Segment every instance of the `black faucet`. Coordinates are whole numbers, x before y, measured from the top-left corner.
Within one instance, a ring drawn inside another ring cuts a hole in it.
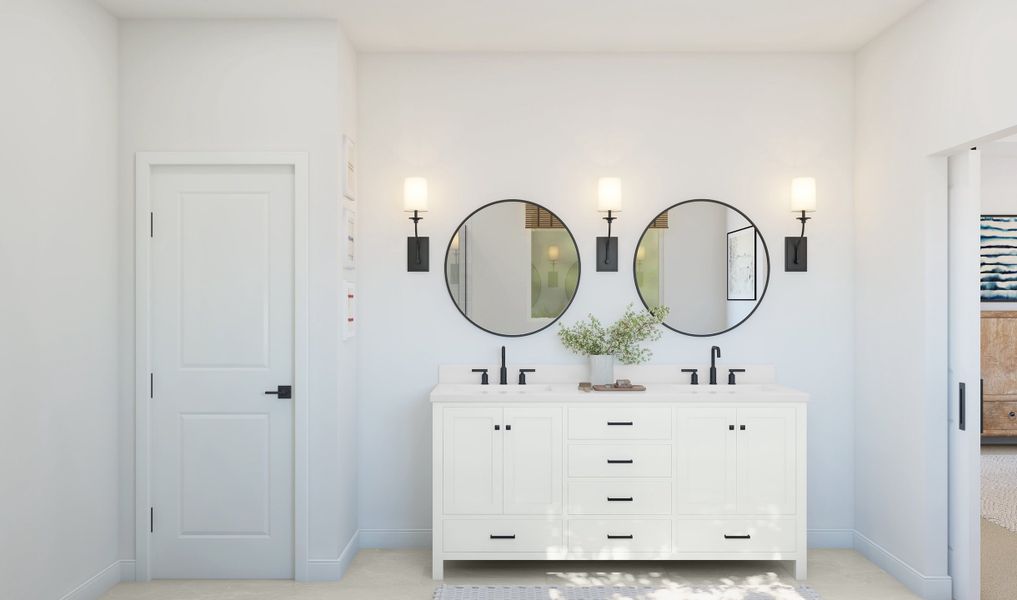
[[[717,385],[717,379],[716,358],[721,357],[721,349],[717,346],[712,346],[711,350],[711,354],[709,376],[709,385]]]
[[[501,359],[500,376],[499,381],[500,385],[508,385],[508,371],[506,365],[506,350],[505,346],[501,346]]]

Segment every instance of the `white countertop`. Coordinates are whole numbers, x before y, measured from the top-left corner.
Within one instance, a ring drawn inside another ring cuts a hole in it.
[[[440,383],[434,387],[430,395],[431,402],[493,403],[516,402],[568,402],[583,403],[610,402],[688,402],[692,403],[713,402],[747,403],[760,402],[808,402],[809,395],[802,391],[771,383],[760,384],[750,383],[734,385],[698,385],[667,383],[646,383],[646,390],[641,392],[630,391],[590,392],[579,391],[577,383],[536,383],[524,385],[489,385],[458,383]]]

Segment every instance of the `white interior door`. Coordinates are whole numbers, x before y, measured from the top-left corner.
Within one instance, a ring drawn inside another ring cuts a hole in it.
[[[265,393],[294,382],[294,171],[292,166],[250,165],[162,166],[152,167],[150,186],[153,215],[151,245],[151,351],[152,379],[151,420],[152,576],[156,578],[293,578],[293,401]]]
[[[980,589],[980,298],[979,292],[980,278],[980,156],[976,149],[949,158],[949,230],[948,234],[949,326],[949,570],[953,583],[953,597],[958,600],[978,600]]]

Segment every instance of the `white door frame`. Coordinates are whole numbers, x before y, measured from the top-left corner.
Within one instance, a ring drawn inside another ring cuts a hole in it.
[[[298,581],[308,581],[308,344],[309,334],[308,311],[308,206],[308,158],[306,153],[296,152],[137,152],[135,159],[135,475],[135,577],[138,582],[151,580],[150,487],[150,418],[149,393],[151,366],[150,308],[151,280],[150,256],[151,172],[153,167],[169,165],[273,165],[292,166],[294,173],[294,367],[293,377],[294,443],[293,488],[294,578]]]

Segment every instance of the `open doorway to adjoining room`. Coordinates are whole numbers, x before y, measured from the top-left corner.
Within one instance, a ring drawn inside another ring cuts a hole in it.
[[[948,154],[948,255],[949,467],[949,557],[954,599],[1002,600],[1012,598],[1012,590],[1017,588],[1017,573],[1011,569],[1012,556],[1017,555],[1017,474],[1017,135],[1011,130],[980,139]]]

